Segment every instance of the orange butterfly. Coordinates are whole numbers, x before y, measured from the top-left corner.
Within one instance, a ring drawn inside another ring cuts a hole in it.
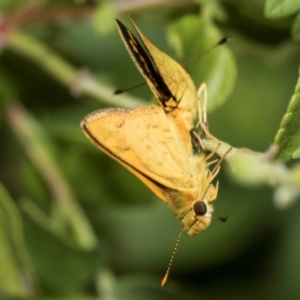
[[[212,202],[217,199],[218,185],[211,184],[220,169],[220,160],[211,172],[208,166],[208,160],[212,155],[207,156],[203,151],[197,152],[194,148],[190,132],[194,127],[194,122],[198,113],[198,101],[194,84],[185,70],[175,61],[152,45],[143,35],[135,24],[131,21],[143,44],[144,48],[133,35],[121,22],[117,20],[117,25],[121,36],[128,51],[160,104],[131,110],[116,108],[102,109],[87,116],[81,123],[81,127],[84,133],[98,148],[118,162],[135,175],[161,199],[166,202],[175,215],[180,218],[183,225],[182,231],[186,231],[190,235],[196,234],[206,229],[211,221],[213,209]]]

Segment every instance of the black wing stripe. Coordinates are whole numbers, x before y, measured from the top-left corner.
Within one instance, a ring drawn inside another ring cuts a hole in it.
[[[117,24],[121,36],[127,49],[131,55],[138,68],[144,77],[149,80],[152,84],[155,91],[153,91],[158,100],[164,108],[169,106],[167,104],[170,99],[174,98],[168,87],[165,83],[159,72],[154,68],[155,64],[150,58],[151,57],[144,49],[136,38],[129,29],[124,26],[120,21],[116,19]]]

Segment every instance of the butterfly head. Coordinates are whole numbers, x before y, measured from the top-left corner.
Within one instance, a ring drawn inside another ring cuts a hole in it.
[[[194,235],[205,230],[210,224],[212,219],[213,207],[212,203],[216,198],[218,186],[210,185],[207,191],[202,199],[194,201],[189,211],[182,220],[184,230],[187,231],[187,235]]]

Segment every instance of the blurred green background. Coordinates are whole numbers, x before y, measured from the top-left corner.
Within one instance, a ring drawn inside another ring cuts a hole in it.
[[[121,107],[132,108],[155,102],[147,86],[116,96],[112,96],[114,89],[130,87],[143,81],[127,53],[117,32],[114,19],[118,18],[131,30],[131,24],[125,15],[130,14],[144,34],[158,47],[182,63],[206,50],[224,36],[233,36],[229,44],[218,48],[185,66],[198,86],[204,80],[208,84],[210,132],[235,147],[244,147],[257,151],[265,151],[273,141],[297,81],[300,57],[298,1],[184,1],[102,1],[98,3],[90,1],[43,1],[7,0],[0,3],[0,98],[1,102],[0,195],[0,299],[260,299],[300,299],[300,206],[298,201],[286,210],[278,210],[273,203],[273,190],[268,187],[249,187],[237,185],[223,167],[219,176],[220,189],[214,215],[230,217],[224,225],[214,220],[208,230],[194,237],[183,236],[176,255],[166,287],[159,289],[160,281],[165,271],[181,226],[164,203],[156,198],[138,179],[98,150],[85,138],[79,126],[80,121],[90,112],[104,107]]]

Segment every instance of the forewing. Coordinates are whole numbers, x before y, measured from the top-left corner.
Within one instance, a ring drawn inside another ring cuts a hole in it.
[[[82,121],[81,126],[86,135],[97,147],[117,161],[138,177],[142,181],[159,197],[164,201],[168,201],[171,194],[181,190],[188,190],[190,186],[195,186],[190,170],[194,167],[191,164],[191,157],[192,149],[189,132],[183,126],[182,130],[176,125],[169,121],[161,107],[154,106],[143,108],[139,108],[134,110],[112,109],[101,110],[88,116]]]
[[[151,58],[155,65],[163,81],[170,91],[176,102],[179,108],[187,109],[188,107],[196,112],[197,107],[197,103],[196,92],[195,86],[190,76],[183,67],[170,57],[161,51],[152,44],[142,33],[133,21],[134,20],[130,19],[144,46],[147,52]],[[161,103],[163,107],[168,106],[168,103]]]
[[[145,79],[148,85],[152,91],[155,97],[163,107],[173,96],[163,79],[154,67],[152,62],[148,55],[144,49],[139,42],[128,28],[122,24],[119,20],[116,20],[118,29],[125,46],[138,69]]]

